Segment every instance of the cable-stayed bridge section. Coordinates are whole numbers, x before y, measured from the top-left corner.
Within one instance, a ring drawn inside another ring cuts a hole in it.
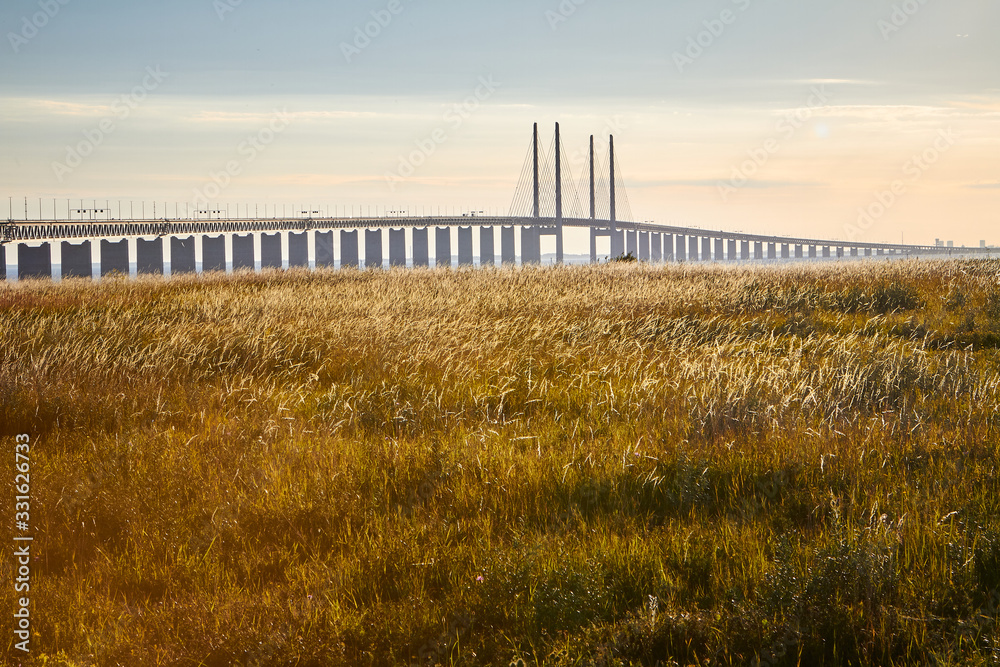
[[[634,221],[611,136],[604,159],[597,156],[592,135],[586,171],[575,183],[558,126],[547,152],[540,147],[537,123],[508,215],[467,214],[446,216],[323,216],[311,211],[301,217],[124,220],[11,220],[0,222],[0,279],[81,277],[96,279],[106,275],[173,274],[224,271],[330,267],[383,268],[387,267],[527,265],[542,263],[541,238],[552,235],[555,241],[554,262],[563,263],[565,228],[590,229],[590,262],[598,262],[598,238],[608,237],[611,257],[630,255],[641,262],[692,261],[814,260],[856,257],[935,255],[991,253],[990,248],[965,248],[809,239],[709,230]]]

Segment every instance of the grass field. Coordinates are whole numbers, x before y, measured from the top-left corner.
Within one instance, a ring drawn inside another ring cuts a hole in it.
[[[11,665],[640,665],[991,665],[1000,663],[1000,262],[870,262],[770,268],[617,265],[553,269],[297,273],[0,286],[0,436],[12,464],[15,433],[32,435],[33,639],[30,657],[15,650],[8,631],[0,643]],[[4,569],[12,572],[13,503],[3,500]],[[0,601],[8,628],[16,596],[5,576]]]

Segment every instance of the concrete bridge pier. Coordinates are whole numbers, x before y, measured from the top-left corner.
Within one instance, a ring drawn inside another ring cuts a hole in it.
[[[654,232],[650,234],[650,258],[652,262],[659,263],[663,261],[663,257],[662,234],[658,232]]]
[[[590,263],[595,265],[598,261],[597,254],[597,235],[595,227],[590,227]]]
[[[284,268],[284,261],[282,247],[282,239],[280,233],[269,234],[265,233],[260,233],[260,262],[261,270],[272,269],[280,269]]]
[[[501,227],[501,261],[503,265],[508,265],[512,266],[516,264],[516,255],[515,228],[512,226]]]
[[[781,245],[781,259],[790,259],[790,245],[786,243]]]
[[[128,244],[126,238],[119,241],[111,241],[103,238],[100,242],[100,251],[101,277],[112,275],[123,276],[127,276],[129,271]]]
[[[451,243],[450,227],[439,227],[435,229],[435,266],[439,268],[443,267],[448,268],[452,268]]]
[[[776,243],[768,243],[767,250],[767,256],[769,260],[774,260],[778,259],[777,251],[777,247]]]
[[[247,235],[233,235],[231,242],[231,271],[256,271],[255,250],[255,234]]]
[[[164,272],[164,259],[163,252],[164,240],[161,236],[151,239],[141,238],[136,238],[136,275],[162,275]],[[65,247],[63,255],[65,261],[67,257]]]
[[[740,241],[740,260],[745,261],[749,260],[751,251],[750,248],[750,241]]]
[[[32,278],[52,278],[52,266],[50,246],[47,242],[36,246],[23,243],[17,243],[14,256],[16,261],[14,279],[21,280]]]
[[[405,228],[395,229],[390,228],[389,233],[389,264],[390,268],[400,267],[405,269],[406,265],[406,233]]]
[[[709,237],[703,237],[701,241],[701,260],[707,262],[712,260],[712,239]]]
[[[817,245],[808,245],[808,256],[811,260],[817,258]]]
[[[480,228],[480,266],[495,266],[495,243],[494,228],[485,226]]]
[[[381,229],[366,229],[364,237],[365,243],[365,269],[383,269],[382,239],[382,234]]]
[[[412,230],[413,258],[413,267],[429,267],[429,234],[427,226],[422,228],[415,228]]]
[[[37,245],[20,244],[19,252],[18,279],[33,278],[47,278],[51,279],[52,273],[51,248],[50,243],[44,242]]]
[[[356,230],[341,230],[341,268],[359,268],[359,232]]]
[[[682,262],[686,260],[687,256],[687,240],[686,235],[678,234],[674,236],[675,243],[674,246],[674,254],[676,262]]]
[[[457,231],[458,247],[458,263],[459,267],[470,267],[474,265],[473,238],[473,232],[472,227],[459,227]]]
[[[688,236],[688,261],[699,261],[698,242],[698,237],[694,236]]]
[[[226,271],[227,262],[226,243],[225,235],[216,236],[200,235],[200,270],[201,273]]]
[[[738,257],[737,246],[737,241],[734,239],[727,239],[727,261],[736,261]]]
[[[830,246],[823,246],[822,249],[822,257],[825,258],[831,258],[831,250]]]
[[[289,231],[287,238],[288,258],[288,268],[309,268],[309,232],[294,233]]]
[[[855,258],[859,256],[858,250],[860,250],[856,247],[852,247],[851,249],[850,247],[850,256]]]
[[[318,231],[314,232],[315,254],[314,252],[315,264],[315,268],[333,268],[335,265],[334,230],[329,230],[324,232]]]
[[[86,240],[76,245],[67,241],[60,242],[60,254],[61,274],[63,278],[78,278],[93,279],[92,245],[92,241]]]
[[[754,242],[754,254],[753,259],[760,260],[764,259],[763,248],[763,243],[758,241],[759,242]]]

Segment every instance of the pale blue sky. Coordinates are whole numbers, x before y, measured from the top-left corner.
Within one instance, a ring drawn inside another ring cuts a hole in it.
[[[614,132],[636,217],[684,224],[842,237],[878,194],[902,178],[907,191],[864,233],[874,239],[928,241],[947,232],[961,243],[991,237],[1000,203],[1000,69],[1000,4],[988,0],[820,1],[763,0],[582,2],[558,2],[399,1],[400,12],[349,63],[342,50],[390,1],[359,2],[195,0],[152,2],[113,0],[8,0],[0,9],[0,178],[3,194],[36,199],[94,198],[193,201],[233,161],[240,168],[218,192],[218,201],[419,207],[507,208],[511,200],[533,121],[541,123],[548,146],[552,122],[561,121],[567,148],[579,158],[588,135]],[[917,177],[905,170],[910,158],[933,148],[937,133],[951,128],[957,138]],[[815,85],[824,85],[825,102],[810,109],[793,133],[778,129],[782,115],[807,108]],[[275,110],[286,110],[289,121],[261,151],[240,150],[274,121]],[[771,140],[777,149],[755,168],[745,160]],[[414,161],[412,152],[436,132],[445,139]],[[455,107],[478,92],[476,108],[456,117]],[[698,55],[678,67],[677,54]],[[71,152],[88,152],[75,167]],[[386,174],[410,174],[392,184]],[[702,53],[687,47],[701,37]],[[44,27],[25,29],[25,17]]]

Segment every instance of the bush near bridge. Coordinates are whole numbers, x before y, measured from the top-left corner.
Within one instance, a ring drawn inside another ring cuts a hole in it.
[[[1000,654],[1000,483],[997,478],[1000,394],[1000,262],[901,262],[755,268],[624,265],[548,269],[289,273],[0,286],[0,429],[5,443],[21,432],[33,434],[33,653],[23,657],[4,639],[8,665],[808,665],[995,664]],[[0,609],[13,609],[13,588],[0,587]]]

